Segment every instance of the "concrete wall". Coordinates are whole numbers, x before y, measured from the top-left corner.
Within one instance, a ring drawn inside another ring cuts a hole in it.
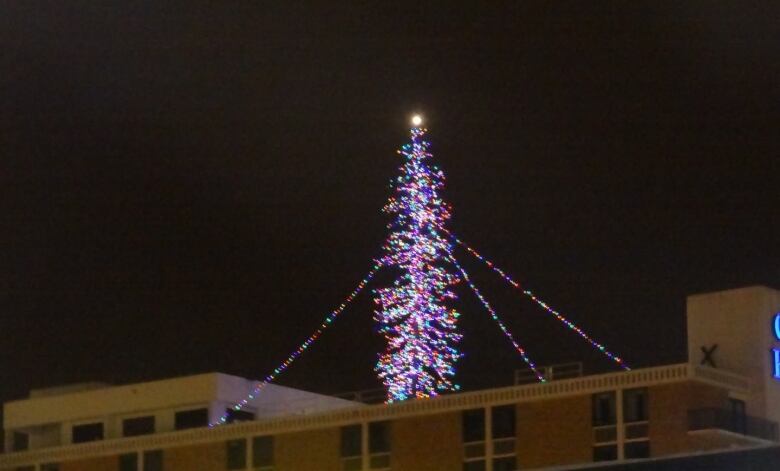
[[[520,404],[517,407],[517,452],[519,469],[524,469],[557,465],[574,464],[592,461],[592,447],[591,396],[581,396],[577,397]]]
[[[194,376],[87,391],[8,402],[4,404],[4,426],[5,430],[43,424],[65,422],[82,422],[101,419],[116,415],[153,412],[157,410],[174,408],[189,404],[207,404],[216,398],[217,386],[217,374],[205,374]]]
[[[752,393],[746,398],[747,414],[755,416],[764,417],[780,423],[780,382],[772,378],[772,363],[770,359],[770,347],[780,344],[773,338],[772,319],[775,313],[780,312],[780,291],[760,286],[690,296],[687,300],[688,353],[690,363],[699,364],[702,358],[701,346],[709,348],[714,344],[718,345],[714,358],[718,368],[746,376],[753,384]]]
[[[458,471],[462,468],[462,457],[461,422],[460,413],[449,413],[447,414],[431,415],[395,420],[391,426],[392,447],[391,462],[392,469],[397,470]]]
[[[340,454],[340,429],[336,428],[315,430],[289,434],[276,435],[274,442],[275,466],[276,471],[340,471],[341,467]]]
[[[227,469],[226,442],[220,442],[184,447],[171,448],[163,450],[163,469],[166,471],[223,471]]]
[[[677,383],[648,387],[649,436],[650,440],[651,456],[655,457],[686,452],[706,450],[729,445],[714,442],[706,437],[698,437],[688,433],[688,411],[692,409],[709,408],[726,408],[728,401],[728,391],[723,389],[694,382]]]
[[[104,456],[75,461],[71,461],[60,463],[60,471],[115,471],[119,469],[118,456]]]
[[[210,422],[216,422],[226,410],[247,397],[256,382],[233,376],[215,373],[99,389],[91,388],[57,388],[36,393],[28,399],[6,403],[4,407],[4,429],[8,432],[5,444],[10,444],[13,430],[30,434],[30,448],[34,449],[72,443],[72,427],[79,424],[103,422],[105,439],[122,438],[122,421],[127,418],[142,416],[155,416],[155,433],[174,431],[174,416],[177,411],[201,408],[208,408]],[[250,411],[256,411],[259,418],[285,415],[307,414],[357,406],[354,402],[276,385],[268,385],[246,408]]]

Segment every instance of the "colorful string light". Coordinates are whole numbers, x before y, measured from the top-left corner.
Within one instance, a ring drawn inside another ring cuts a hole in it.
[[[302,343],[278,366],[260,382],[259,382],[245,398],[232,407],[233,410],[238,411],[242,409],[262,391],[269,383],[273,381],[291,365],[313,342],[319,338],[322,333],[326,330],[365,287],[370,280],[374,277],[382,265],[381,261],[375,263],[369,272],[360,282],[357,286],[344,300],[340,305],[328,314],[320,326]],[[230,414],[226,412],[215,422],[210,424],[209,427],[225,424]]]
[[[552,315],[566,326],[588,342],[596,349],[613,361],[626,371],[631,369],[621,358],[606,349],[606,347],[592,338],[579,327],[550,306],[528,289],[523,289],[520,284],[513,279],[505,272],[449,231],[446,231],[452,238],[456,242],[498,274],[509,284],[520,291],[538,305],[546,312]]]
[[[450,255],[448,259],[458,270],[463,278],[480,301],[504,334],[521,356],[523,360],[532,371],[540,382],[546,382],[545,378],[539,371],[536,365],[527,355],[525,351],[510,332],[489,303],[483,296],[479,290],[471,280],[464,268],[457,262],[455,258]]]
[[[448,304],[457,297],[450,287],[460,280],[446,270],[443,263],[453,247],[449,238],[439,230],[450,219],[450,209],[438,193],[443,189],[445,177],[442,171],[427,162],[433,156],[428,151],[429,143],[423,140],[426,129],[417,126],[421,120],[417,116],[410,131],[412,141],[397,151],[405,158],[393,186],[394,192],[382,210],[393,217],[388,227],[390,233],[384,247],[383,265],[397,270],[398,274],[391,286],[375,290],[375,301],[378,306],[374,318],[378,325],[378,331],[386,337],[387,347],[380,356],[375,368],[387,391],[387,402],[435,396],[442,392],[460,389],[453,381],[455,362],[462,356],[455,347],[461,337],[455,329],[459,313]]]
[[[457,297],[451,287],[460,281],[458,276],[447,271],[444,261],[452,263],[539,381],[546,382],[544,377],[452,254],[454,247],[453,240],[497,273],[506,281],[626,370],[631,370],[623,361],[589,336],[580,328],[528,290],[524,290],[514,279],[461,240],[444,226],[451,216],[449,207],[438,194],[444,187],[444,172],[426,162],[433,156],[428,151],[429,143],[423,140],[426,129],[419,127],[422,118],[414,116],[411,131],[411,141],[398,151],[405,159],[392,186],[394,193],[382,210],[393,217],[387,227],[391,231],[383,248],[384,255],[337,308],[331,311],[319,327],[232,409],[238,411],[242,409],[294,362],[333,322],[365,287],[382,267],[392,267],[399,272],[391,286],[374,290],[374,301],[379,307],[375,312],[374,318],[387,342],[387,348],[380,356],[375,368],[387,391],[387,402],[435,396],[442,392],[461,389],[453,380],[455,372],[454,365],[462,355],[455,347],[461,338],[456,328],[459,313],[449,305]],[[229,415],[226,411],[211,427],[226,423]]]

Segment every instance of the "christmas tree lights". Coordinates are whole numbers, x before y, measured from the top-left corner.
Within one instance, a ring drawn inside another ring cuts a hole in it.
[[[375,301],[378,306],[374,317],[378,325],[378,331],[386,337],[387,347],[380,356],[375,368],[387,391],[387,402],[435,396],[441,392],[460,389],[453,381],[455,363],[461,355],[456,347],[461,337],[457,332],[456,325],[459,314],[449,303],[456,297],[451,287],[459,281],[457,276],[447,271],[445,263],[453,244],[442,229],[450,218],[450,209],[439,195],[444,185],[444,173],[429,162],[432,156],[428,151],[429,144],[423,139],[426,129],[419,127],[422,119],[415,117],[410,131],[411,142],[403,146],[399,153],[404,159],[399,175],[392,186],[394,192],[382,210],[392,218],[388,226],[390,233],[383,249],[382,265],[394,269],[397,275],[391,286],[375,290]]]
[[[454,235],[446,226],[451,216],[450,209],[441,196],[445,180],[444,173],[430,162],[429,143],[424,140],[426,130],[421,127],[422,119],[417,115],[412,119],[411,138],[398,152],[403,158],[399,176],[391,184],[393,193],[382,210],[392,218],[388,225],[389,235],[383,247],[382,256],[344,301],[327,315],[317,329],[261,381],[256,383],[246,397],[231,408],[237,411],[242,410],[312,345],[367,285],[383,267],[392,270],[395,276],[390,285],[374,290],[374,301],[377,306],[374,315],[378,330],[386,339],[386,348],[379,356],[375,369],[387,392],[387,403],[413,398],[425,398],[460,389],[454,381],[455,365],[462,354],[456,349],[461,337],[457,329],[458,312],[452,305],[456,297],[453,288],[461,279],[465,281],[521,357],[540,382],[546,381],[543,375],[453,255],[454,249],[458,244],[498,274],[508,283],[625,370],[631,370],[622,360],[593,339],[579,327],[521,285],[492,262]],[[225,414],[209,426],[227,424],[229,414]]]

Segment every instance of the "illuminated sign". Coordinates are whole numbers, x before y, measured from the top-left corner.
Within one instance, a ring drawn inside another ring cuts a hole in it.
[[[773,365],[773,376],[776,380],[780,380],[780,348],[771,348],[772,363]],[[780,311],[774,315],[772,325],[774,337],[776,341],[780,342]]]
[[[776,340],[780,341],[780,312],[779,312],[774,316],[773,323],[774,335]]]

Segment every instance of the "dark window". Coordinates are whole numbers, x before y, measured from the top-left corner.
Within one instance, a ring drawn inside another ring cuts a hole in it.
[[[178,430],[202,427],[208,426],[208,409],[202,408],[204,409],[198,409],[176,412],[175,415],[175,429]]]
[[[381,453],[390,452],[391,447],[390,440],[390,426],[388,422],[374,422],[369,424],[369,453]]]
[[[616,421],[616,405],[615,401],[616,397],[615,392],[607,392],[592,395],[592,403],[593,425],[594,426],[614,425]]]
[[[227,469],[230,470],[242,469],[246,468],[246,453],[247,441],[244,439],[239,439],[237,440],[231,440],[226,442],[227,448]]]
[[[745,402],[738,399],[730,398],[729,401],[731,413],[732,430],[739,433],[745,434],[747,427],[747,418],[745,408]]]
[[[515,405],[496,407],[492,408],[492,438],[509,438],[515,436]]]
[[[103,440],[103,423],[91,423],[87,424],[77,425],[72,427],[72,443],[81,443],[99,440]]]
[[[129,454],[124,454],[119,456],[119,471],[138,471],[138,455],[135,453],[131,453]]]
[[[467,443],[485,440],[485,409],[474,409],[472,410],[467,410],[462,413],[462,434],[463,442]]]
[[[639,389],[635,389],[625,390],[623,393],[623,400],[624,422],[636,422],[648,420],[647,409],[647,388],[641,388]]]
[[[493,471],[516,471],[516,460],[514,456],[510,457],[497,458],[493,460]]]
[[[237,410],[230,408],[226,410],[226,423],[232,423],[252,421],[256,419],[253,412],[244,410]]]
[[[630,442],[624,444],[624,454],[626,459],[648,458],[650,455],[649,441],[641,441],[637,442]]]
[[[252,465],[255,467],[271,466],[274,464],[273,441],[273,437],[270,436],[253,437],[253,447],[252,451],[253,455],[253,461]]]
[[[597,462],[604,461],[611,461],[617,459],[617,445],[605,445],[603,446],[598,446],[594,447],[593,452],[593,460]]]
[[[361,449],[361,425],[349,425],[341,428],[341,457],[348,457],[359,456],[362,454]]]
[[[28,434],[20,432],[14,432],[13,434],[12,451],[23,451],[29,449],[29,438]]]
[[[144,462],[143,471],[163,471],[163,454],[162,450],[152,450],[144,452],[143,456]]]
[[[45,463],[47,464],[42,464],[40,468],[40,471],[59,471],[60,469],[59,464],[57,463]]]
[[[463,462],[463,471],[486,471],[486,464],[485,460],[479,460],[477,461]]]
[[[129,437],[130,436],[136,436],[150,434],[154,433],[155,429],[155,416],[145,416],[143,417],[136,417],[123,420],[123,436]]]

